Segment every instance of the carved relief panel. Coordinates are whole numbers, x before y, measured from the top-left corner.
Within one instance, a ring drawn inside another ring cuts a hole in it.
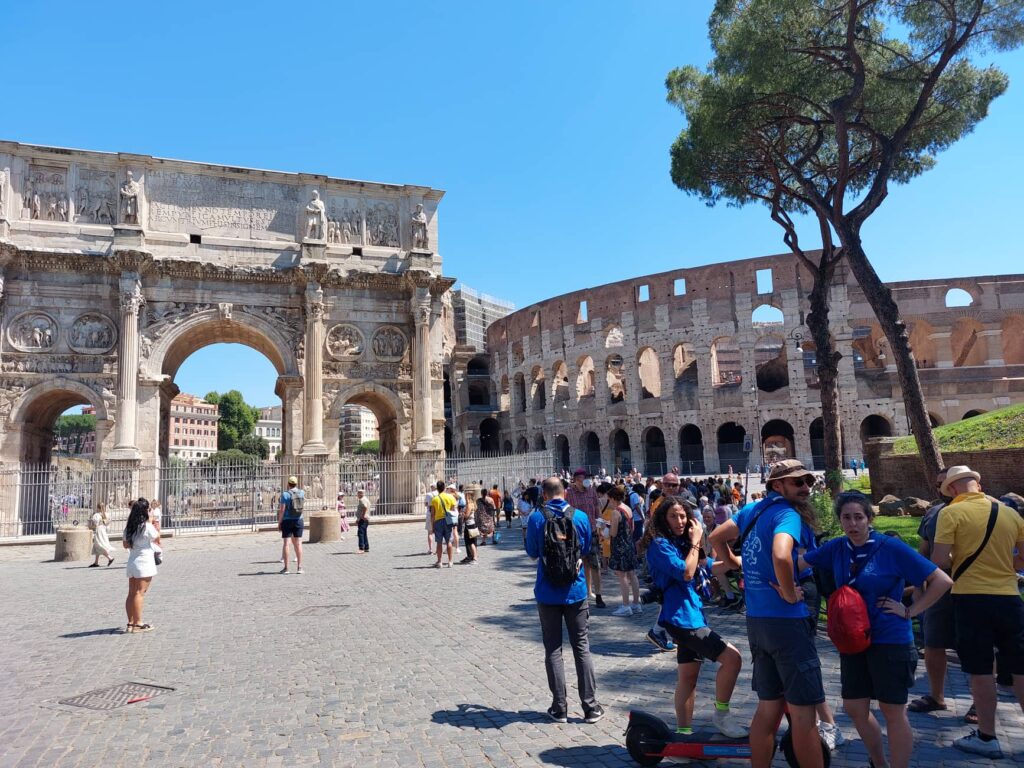
[[[111,319],[102,314],[90,312],[79,316],[72,324],[68,333],[68,345],[76,352],[87,354],[102,354],[110,350],[115,344],[117,337],[116,327]]]
[[[68,221],[67,168],[36,165],[30,165],[23,195],[24,216],[33,220]]]
[[[326,336],[326,348],[331,357],[338,360],[353,359],[361,355],[365,347],[365,342],[361,331],[354,326],[346,324],[339,324],[332,327]]]
[[[366,217],[366,232],[367,244],[375,246],[400,247],[398,204],[394,202],[372,202],[367,206]]]
[[[400,361],[404,355],[407,347],[406,336],[395,326],[381,326],[374,334],[372,341],[373,352],[378,360],[385,361]]]
[[[52,349],[56,343],[58,334],[57,324],[51,316],[42,312],[32,310],[21,314],[14,318],[8,325],[8,340],[14,348],[20,351],[44,351]]]
[[[75,222],[103,224],[115,224],[117,217],[118,193],[114,172],[84,168],[78,170],[78,182],[74,190]]]
[[[347,197],[331,197],[327,206],[328,224],[327,241],[333,244],[342,244],[361,245],[365,244],[365,225],[363,205],[359,199]]]

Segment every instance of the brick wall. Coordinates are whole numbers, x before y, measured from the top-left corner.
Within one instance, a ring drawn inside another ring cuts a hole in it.
[[[915,496],[926,499],[937,498],[932,481],[925,478],[921,461],[917,455],[895,456],[891,454],[892,439],[880,438],[866,442],[866,461],[870,469],[873,500],[877,501],[888,493],[901,498]],[[948,452],[943,454],[945,466],[966,465],[981,474],[983,490],[990,495],[999,496],[1011,491],[1024,495],[1024,448],[984,451]]]

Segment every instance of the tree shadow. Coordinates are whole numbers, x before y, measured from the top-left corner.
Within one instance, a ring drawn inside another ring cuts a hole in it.
[[[57,637],[64,639],[76,639],[86,637],[102,635],[107,635],[124,634],[123,628],[119,626],[118,627],[97,629],[71,633],[60,635]]]
[[[545,713],[531,710],[508,711],[498,709],[480,704],[459,704],[455,710],[439,710],[433,713],[431,718],[434,723],[461,728],[488,730],[493,729],[499,730],[512,723],[540,723],[550,721]]]
[[[542,751],[537,755],[543,763],[568,768],[578,768],[595,765],[606,765],[611,761],[622,766],[634,764],[624,747],[618,744],[610,744],[606,746],[585,745],[566,747],[556,747]]]

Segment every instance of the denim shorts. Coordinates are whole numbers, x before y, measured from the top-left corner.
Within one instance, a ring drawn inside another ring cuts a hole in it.
[[[447,519],[435,520],[433,524],[433,529],[436,543],[440,544],[442,543],[447,544],[451,543],[453,526]]]
[[[283,517],[281,524],[281,528],[282,538],[302,538],[304,530],[304,519],[301,517]]]
[[[789,704],[800,706],[817,705],[825,700],[820,663],[809,624],[806,620],[787,618],[753,617],[747,616],[748,639],[753,660],[752,686],[760,700],[776,700],[784,698]]]

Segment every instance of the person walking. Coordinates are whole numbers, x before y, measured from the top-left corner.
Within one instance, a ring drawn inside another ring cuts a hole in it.
[[[836,584],[852,586],[864,600],[870,625],[870,646],[859,654],[840,654],[841,685],[844,709],[851,717],[874,765],[907,768],[913,747],[913,735],[907,716],[908,690],[914,683],[917,657],[910,620],[923,613],[946,593],[952,584],[950,577],[901,541],[872,530],[874,511],[869,499],[856,491],[837,495],[834,508],[845,536],[830,540],[816,550],[805,552],[799,559],[799,568],[816,567],[832,574]],[[876,700],[886,721],[890,758],[886,759],[881,729],[870,708],[872,698]],[[914,587],[915,599],[907,607],[901,602],[906,585]]]
[[[109,520],[106,510],[106,504],[99,503],[89,522],[89,527],[92,532],[92,551],[94,555],[94,561],[89,567],[99,567],[99,556],[106,556],[108,568],[114,561],[114,549],[110,543],[108,529]]]
[[[578,689],[586,723],[597,723],[606,714],[596,698],[596,682],[589,644],[589,612],[586,580],[581,561],[577,563],[576,577],[569,585],[556,585],[549,579],[545,570],[544,556],[545,528],[549,516],[562,518],[571,515],[572,526],[579,545],[579,557],[590,551],[592,527],[587,514],[570,506],[565,500],[563,482],[555,475],[542,482],[543,506],[530,514],[525,546],[528,555],[537,561],[537,571],[534,589],[545,653],[545,666],[552,702],[546,713],[553,721],[564,723],[568,718],[567,697],[562,656],[563,639],[562,624],[566,627],[575,662]]]
[[[638,566],[636,546],[633,539],[634,522],[632,512],[625,502],[625,491],[622,486],[615,485],[608,488],[607,495],[613,508],[609,519],[610,552],[609,565],[619,582],[623,604],[611,614],[615,616],[629,616],[642,614],[639,583],[636,571]]]
[[[303,515],[305,496],[304,491],[298,488],[298,478],[292,475],[287,482],[287,489],[281,494],[278,512],[278,527],[282,535],[282,559],[283,565],[280,574],[288,574],[288,541],[292,540],[297,566],[296,574],[303,574],[302,561],[302,538],[304,531],[304,524]]]
[[[477,542],[480,536],[479,517],[479,511],[482,504],[489,500],[485,489],[481,489],[480,499],[474,507],[474,511],[470,512],[468,506],[461,513],[462,524],[464,531],[464,539],[466,546],[466,556],[460,563],[474,565],[478,563],[478,553]]]
[[[446,547],[447,555],[446,567],[451,568],[453,557],[452,532],[453,525],[449,518],[452,515],[456,514],[456,499],[454,495],[455,487],[450,485],[448,487],[442,479],[436,483],[437,493],[430,501],[434,536],[436,544],[436,561],[433,565],[434,568],[442,568],[442,552]]]
[[[741,725],[730,712],[730,702],[742,664],[740,653],[735,646],[725,641],[707,625],[703,612],[703,604],[695,586],[698,567],[704,556],[701,547],[704,535],[701,523],[690,513],[691,503],[678,497],[666,496],[656,511],[652,521],[653,535],[646,550],[648,567],[654,583],[663,593],[663,601],[658,623],[673,637],[677,650],[678,676],[674,699],[677,722],[677,733],[691,735],[696,685],[702,661],[707,659],[720,665],[716,676],[714,709],[711,720],[718,731],[729,738],[747,737],[747,728]]]
[[[750,728],[751,768],[768,768],[775,750],[777,725],[788,707],[794,751],[802,768],[822,768],[823,761],[815,707],[825,700],[820,663],[808,620],[810,614],[798,587],[797,546],[801,539],[804,516],[813,517],[813,511],[807,502],[815,477],[797,460],[777,461],[768,476],[766,498],[743,508],[734,518],[718,524],[710,538],[716,557],[721,556],[727,569],[742,569],[746,591],[748,639],[753,660],[752,686],[760,700]],[[739,539],[742,560],[731,550],[730,543]]]
[[[152,631],[155,627],[143,621],[144,600],[153,578],[157,573],[155,549],[160,543],[159,533],[149,521],[149,502],[143,498],[139,498],[132,505],[123,535],[122,542],[124,548],[130,550],[126,568],[129,584],[128,594],[125,603],[127,618],[126,633],[142,633]]]
[[[506,489],[503,495],[502,502],[502,508],[506,522],[506,528],[511,530],[512,524],[512,519],[515,512],[515,503],[509,491]]]
[[[359,551],[364,554],[369,553],[368,534],[368,528],[370,517],[370,504],[364,489],[360,488],[357,491],[356,522],[357,522],[357,539]]]
[[[949,467],[940,493],[953,499],[938,518],[931,560],[941,568],[952,568],[956,647],[962,670],[970,676],[970,686],[978,716],[978,728],[953,742],[953,746],[962,751],[997,759],[1003,755],[995,733],[996,683],[993,673],[994,648],[998,648],[1003,671],[1012,674],[1013,688],[1020,706],[1024,711],[1024,602],[1020,599],[1016,570],[1024,568],[1024,518],[1011,508],[987,497],[981,490],[981,475],[965,465]]]
[[[598,514],[598,503],[596,491],[586,469],[580,467],[574,472],[571,483],[565,491],[565,499],[568,504],[586,514],[591,526],[591,539],[594,550],[584,551],[584,574],[588,584],[588,596],[594,598],[596,608],[605,608],[605,603],[602,598],[600,553],[598,539],[595,533]]]

